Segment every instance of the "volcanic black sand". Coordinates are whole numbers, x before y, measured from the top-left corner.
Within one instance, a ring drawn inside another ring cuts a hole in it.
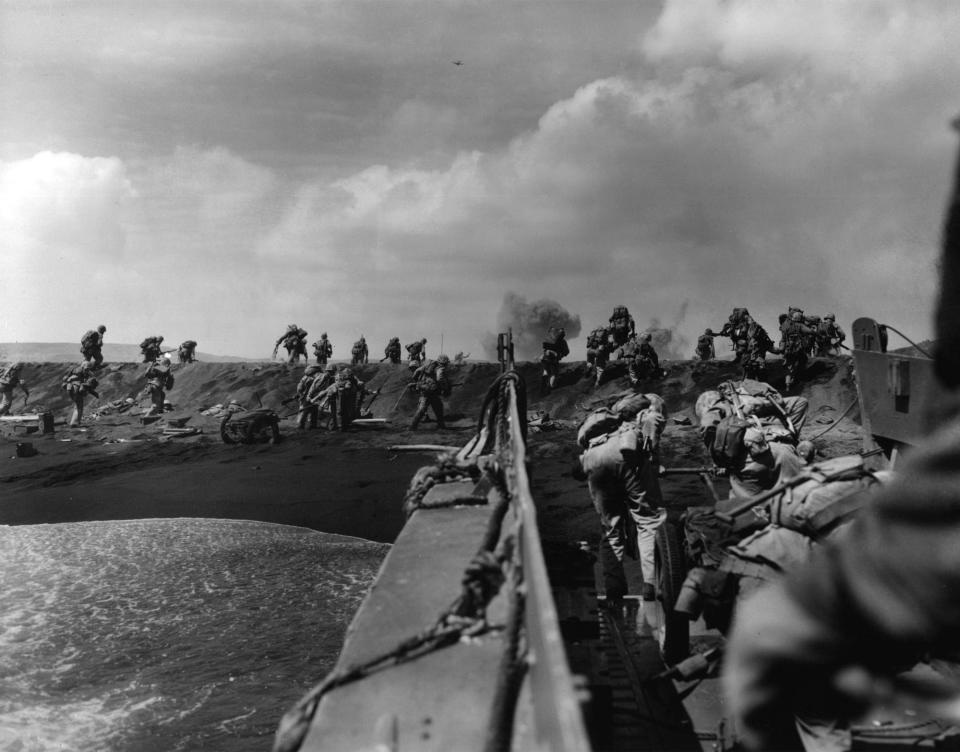
[[[498,364],[470,363],[455,368],[452,379],[457,385],[448,403],[449,429],[439,431],[428,421],[416,433],[406,430],[417,399],[406,387],[410,374],[406,367],[372,364],[353,369],[373,390],[383,387],[371,410],[388,423],[356,427],[344,433],[296,430],[294,406],[281,403],[293,395],[304,366],[199,362],[173,368],[177,383],[167,394],[175,409],[166,418],[183,418],[203,432],[192,436],[163,437],[163,421],[143,426],[139,414],[95,413],[112,401],[141,395],[144,365],[129,363],[108,364],[100,373],[100,400],[89,399],[83,427],[68,428],[69,402],[59,386],[64,364],[26,364],[23,376],[32,393],[26,411],[42,408],[52,411],[58,423],[53,434],[44,434],[5,422],[0,425],[0,525],[102,520],[186,517],[245,519],[296,525],[385,542],[392,541],[403,524],[401,504],[408,482],[418,467],[432,462],[433,454],[389,452],[390,445],[421,443],[461,446],[472,437],[484,394],[499,373]],[[529,456],[542,536],[546,542],[596,541],[597,523],[585,485],[572,479],[570,470],[577,457],[574,428],[592,407],[611,403],[630,388],[622,372],[596,390],[583,362],[564,364],[557,390],[541,394],[538,365],[528,363],[518,366],[527,384],[529,415],[546,419],[530,431]],[[737,366],[725,361],[702,363],[681,361],[666,363],[667,377],[644,385],[642,391],[662,394],[670,414],[663,442],[663,463],[668,466],[705,464],[706,456],[697,438],[693,405],[698,393],[738,374]],[[814,359],[802,392],[811,402],[805,439],[822,432],[856,397],[849,358]],[[235,399],[250,409],[262,404],[281,414],[282,441],[275,445],[225,445],[220,441],[217,418],[200,415],[202,410]],[[814,441],[823,457],[860,450],[859,410],[854,409],[834,428]],[[664,479],[664,494],[670,504],[704,503],[704,492],[695,475]],[[769,381],[782,389],[781,362],[771,361]],[[38,454],[18,458],[16,445],[30,441]],[[22,413],[22,395],[18,390],[13,411]]]

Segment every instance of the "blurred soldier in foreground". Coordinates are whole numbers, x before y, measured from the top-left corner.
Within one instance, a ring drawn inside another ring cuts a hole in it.
[[[405,348],[408,354],[408,367],[415,369],[425,362],[425,346],[427,342],[427,338],[422,339],[409,344]]]
[[[831,544],[815,552],[809,565],[746,600],[735,620],[725,659],[724,688],[741,740],[752,750],[796,749],[800,742],[794,716],[838,718],[841,724],[858,716],[878,696],[896,686],[894,676],[924,656],[960,653],[960,451],[960,418],[956,415],[960,369],[960,175],[958,171],[945,228],[940,297],[937,315],[935,370],[942,386],[952,391],[944,424],[900,469],[892,483],[878,492],[850,527],[841,545]]]
[[[71,427],[79,425],[83,418],[85,395],[89,394],[99,398],[96,388],[98,384],[97,379],[92,376],[91,367],[88,363],[84,362],[70,369],[64,376],[62,380],[62,388],[65,389],[73,402],[74,406],[69,423]]]
[[[289,324],[284,334],[279,337],[275,344],[273,352],[275,358],[282,343],[288,354],[287,364],[294,364],[298,363],[301,354],[307,361],[306,342],[308,333],[296,324]]]
[[[17,362],[12,364],[5,369],[0,371],[0,416],[6,415],[10,412],[13,401],[13,391],[15,387],[20,386],[25,396],[25,401],[29,396],[29,391],[22,380],[20,376],[23,367],[22,363]]]
[[[146,387],[151,399],[151,407],[147,415],[160,415],[164,413],[165,392],[173,387],[174,381],[170,363],[166,358],[159,358],[150,365],[145,374],[147,381]]]
[[[197,345],[197,342],[192,340],[186,340],[178,347],[178,359],[181,364],[191,363],[195,361],[195,353]]]
[[[649,601],[655,597],[655,571],[654,567],[656,531],[666,518],[658,477],[657,457],[659,440],[665,420],[658,402],[639,412],[635,422],[623,422],[616,428],[609,421],[620,421],[620,416],[604,415],[598,410],[599,421],[591,424],[590,415],[578,431],[578,442],[583,450],[575,477],[587,480],[591,498],[601,523],[600,557],[607,605],[618,608],[628,591],[623,562],[626,554],[639,559],[643,576],[642,598]]]
[[[103,362],[102,348],[103,344],[103,335],[106,331],[105,325],[100,325],[94,330],[90,330],[85,333],[81,339],[81,353],[84,359],[91,364],[94,368],[98,368]]]
[[[162,351],[163,336],[158,335],[148,337],[143,340],[140,345],[141,354],[143,359],[142,363],[152,363],[161,357]]]
[[[565,337],[565,329],[561,328],[550,327],[546,339],[542,341],[543,350],[540,360],[542,366],[541,389],[551,391],[556,385],[556,380],[559,373],[560,360],[570,354],[569,347]]]
[[[351,365],[365,364],[368,362],[369,352],[367,344],[363,335],[361,335],[360,339],[353,344],[351,351]]]
[[[696,349],[696,357],[703,361],[716,359],[716,355],[713,340],[714,336],[720,336],[714,334],[711,328],[707,328],[702,336],[698,337]]]
[[[389,341],[384,350],[385,356],[383,360],[388,360],[392,364],[400,364],[402,356],[402,347],[398,337],[392,337]]]
[[[437,359],[428,361],[416,370],[413,375],[413,385],[419,396],[419,400],[417,408],[410,426],[410,430],[415,430],[426,415],[428,408],[432,409],[436,420],[437,428],[445,430],[443,398],[449,396],[451,392],[451,386],[447,377],[447,370],[450,364],[448,356],[440,355]]]
[[[323,332],[319,340],[312,345],[317,364],[322,366],[326,366],[328,360],[332,355],[332,346],[327,337],[327,333]]]
[[[830,356],[839,354],[842,344],[845,339],[845,334],[842,328],[836,324],[835,314],[829,312],[821,322],[817,332],[817,354],[821,356]]]

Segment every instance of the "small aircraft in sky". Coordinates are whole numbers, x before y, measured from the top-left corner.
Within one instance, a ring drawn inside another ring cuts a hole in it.
[[[454,65],[461,66],[464,64],[462,60],[456,60],[452,61]]]

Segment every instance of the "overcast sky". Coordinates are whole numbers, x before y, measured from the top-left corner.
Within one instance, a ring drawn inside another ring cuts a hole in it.
[[[339,357],[362,332],[378,355],[389,337],[429,338],[428,353],[466,351],[478,355],[507,292],[533,301],[550,298],[581,319],[584,333],[607,319],[614,304],[627,304],[641,326],[656,317],[692,339],[707,326],[720,327],[733,306],[746,306],[771,330],[787,304],[836,315],[846,329],[857,316],[870,315],[920,339],[930,336],[942,218],[958,140],[947,124],[960,110],[960,3],[945,1],[719,0],[637,2],[343,0],[47,2],[0,0],[0,341],[77,341],[85,330],[104,322],[108,341],[132,343],[159,333],[171,344],[195,338],[203,351],[263,358],[288,323],[329,334]],[[583,358],[583,336],[574,341],[574,357]]]

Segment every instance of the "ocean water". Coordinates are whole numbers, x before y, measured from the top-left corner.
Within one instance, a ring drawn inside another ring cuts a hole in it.
[[[388,549],[387,545],[281,525],[229,520],[173,519],[0,527],[0,752],[135,750],[141,752],[268,750],[280,716],[309,688],[333,667],[346,629]]]

